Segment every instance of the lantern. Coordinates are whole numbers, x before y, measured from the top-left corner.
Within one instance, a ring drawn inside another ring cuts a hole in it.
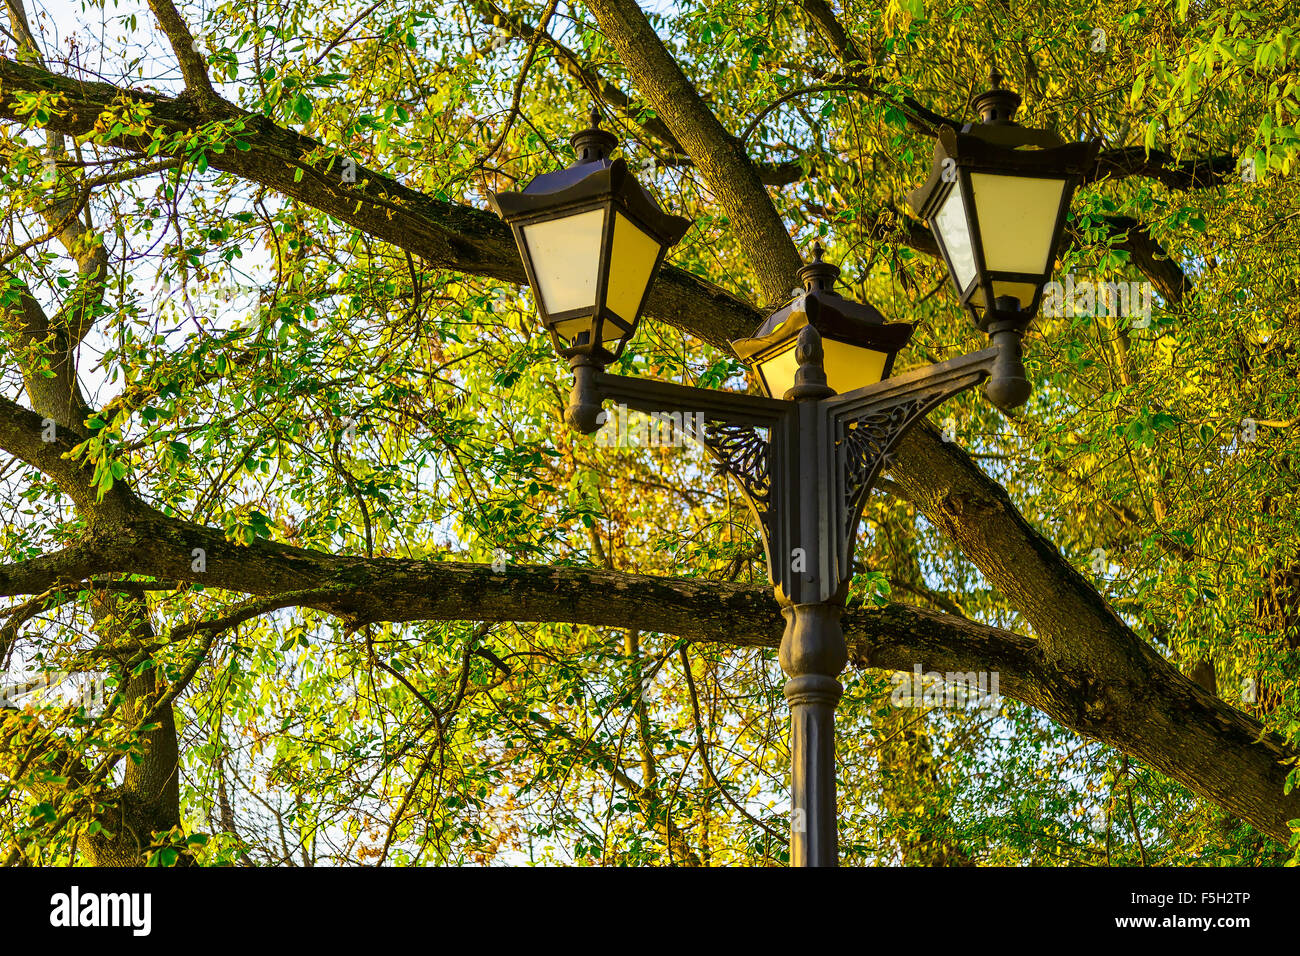
[[[971,311],[981,329],[987,330],[995,316],[1017,316],[1025,327],[1037,312],[1042,290],[1050,276],[1072,194],[1084,174],[1095,165],[1097,142],[1066,143],[1054,132],[1018,126],[1014,118],[1022,98],[1015,92],[1001,88],[1002,75],[993,69],[990,89],[972,100],[982,122],[965,125],[960,131],[947,126],[940,129],[929,180],[907,198],[916,213],[928,220],[961,303]]]
[[[662,262],[667,249],[679,241],[689,227],[689,220],[665,214],[631,173],[622,159],[610,161],[608,154],[618,139],[599,127],[599,114],[592,108],[591,126],[570,138],[577,158],[571,167],[538,176],[521,191],[496,193],[491,198],[498,213],[512,228],[542,320],[560,353],[567,358],[586,356],[602,365],[616,358],[634,332],[652,280]]]
[[[730,343],[738,355],[754,369],[767,396],[781,399],[793,387],[797,368],[795,349],[800,331],[810,324],[820,334],[827,385],[839,394],[881,381],[890,375],[896,354],[910,338],[914,327],[907,323],[887,323],[883,315],[872,306],[844,299],[833,288],[841,269],[822,260],[823,250],[819,243],[814,248],[814,260],[797,273],[805,291],[787,305],[771,314],[750,337]]]

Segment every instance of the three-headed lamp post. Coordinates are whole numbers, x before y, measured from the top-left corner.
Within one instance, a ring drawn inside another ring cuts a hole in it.
[[[1030,392],[1021,357],[1021,338],[1034,314],[1053,263],[1071,193],[1096,150],[1092,144],[1063,144],[1052,134],[1020,128],[1013,122],[1017,95],[995,88],[974,100],[984,122],[941,131],[930,180],[910,198],[918,213],[929,219],[961,301],[994,342],[988,349],[891,377],[896,355],[912,337],[912,324],[888,321],[874,307],[844,299],[834,289],[840,269],[823,261],[820,245],[799,274],[802,291],[733,347],[754,373],[761,396],[609,374],[605,370],[632,337],[658,266],[691,223],[663,212],[621,161],[608,159],[616,140],[592,114],[591,127],[574,135],[575,164],[535,178],[524,190],[493,195],[495,208],[513,230],[544,325],[575,373],[565,420],[583,434],[599,429],[606,400],[646,413],[682,413],[682,421],[705,424],[693,434],[734,482],[754,514],[764,543],[770,580],[786,621],[779,654],[791,716],[791,864],[799,867],[837,864],[834,710],[843,692],[837,677],[848,661],[840,620],[849,586],[861,510],[888,456],[911,427],[948,398],[988,379],[987,397],[1004,408],[1023,404]]]

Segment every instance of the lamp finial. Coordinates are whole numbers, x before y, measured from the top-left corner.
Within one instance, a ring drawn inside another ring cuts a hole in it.
[[[573,135],[569,140],[575,151],[575,165],[604,160],[618,143],[618,138],[612,133],[600,128],[601,118],[598,108],[593,101],[589,113],[589,126]]]
[[[795,348],[795,358],[798,365],[794,377],[793,387],[787,391],[783,397],[787,400],[810,399],[820,399],[836,394],[828,384],[823,364],[824,360],[824,350],[820,333],[813,325],[809,324],[800,329]]]
[[[838,267],[823,260],[825,250],[818,238],[813,245],[813,260],[799,270],[798,277],[806,292],[820,292],[834,294],[834,285],[841,271]]]
[[[1021,96],[1012,90],[1003,88],[1004,77],[998,68],[995,61],[991,61],[989,77],[990,88],[972,98],[972,105],[979,114],[983,123],[1005,125],[1013,124],[1016,112],[1021,103]]]

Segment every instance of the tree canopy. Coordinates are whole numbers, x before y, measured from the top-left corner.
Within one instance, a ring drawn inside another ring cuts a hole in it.
[[[926,176],[937,129],[966,122],[994,63],[1023,98],[1022,121],[1103,145],[1072,205],[1056,279],[1145,290],[1151,309],[1125,315],[1107,295],[1042,314],[1025,342],[1034,398],[1008,415],[972,391],[911,433],[866,510],[845,626],[851,661],[838,714],[841,856],[847,864],[986,865],[1282,864],[1296,861],[1300,808],[1300,528],[1296,507],[1300,238],[1300,38],[1289,3],[1115,2],[721,0],[649,6],[631,1],[122,2],[8,0],[0,51],[0,357],[0,596],[0,855],[9,865],[542,863],[780,865],[787,859],[787,721],[776,651],[783,628],[752,515],[699,448],[611,445],[563,425],[569,373],[541,331],[514,242],[486,197],[571,161],[567,140],[593,104],[661,205],[695,223],[654,283],[640,330],[613,371],[741,392],[754,385],[727,346],[787,299],[814,239],[842,269],[842,291],[918,328],[898,372],[985,346],[956,302],[933,238],[903,200]],[[984,708],[895,691],[915,672],[997,674],[1001,701]]]

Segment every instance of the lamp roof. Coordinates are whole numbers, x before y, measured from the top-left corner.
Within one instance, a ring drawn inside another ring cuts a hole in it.
[[[871,305],[843,298],[833,288],[841,269],[822,260],[824,251],[818,242],[814,247],[814,259],[799,271],[798,276],[804,287],[801,294],[769,315],[750,337],[730,342],[738,357],[751,361],[774,347],[793,340],[804,326],[811,325],[822,335],[853,345],[892,353],[901,349],[911,337],[914,327],[909,323],[889,323],[881,312]]]
[[[980,115],[980,121],[967,123],[958,130],[949,126],[941,127],[937,138],[931,171],[926,183],[908,195],[908,202],[918,215],[927,218],[934,212],[932,200],[947,191],[939,189],[941,182],[953,182],[945,160],[954,160],[958,165],[1011,175],[1054,176],[1079,180],[1093,167],[1100,144],[1094,141],[1068,143],[1055,131],[1023,126],[1014,120],[1022,99],[1018,94],[1002,87],[1004,76],[993,66],[990,72],[990,88],[972,98],[972,105]]]
[[[668,247],[679,241],[692,224],[690,220],[665,213],[628,168],[624,159],[610,160],[607,153],[619,142],[614,135],[599,128],[599,115],[593,106],[591,114],[591,126],[574,134],[571,139],[577,158],[569,167],[538,175],[523,190],[492,193],[490,199],[497,213],[508,222],[544,217],[548,214],[559,214],[572,207],[587,206],[614,199],[635,221]]]

